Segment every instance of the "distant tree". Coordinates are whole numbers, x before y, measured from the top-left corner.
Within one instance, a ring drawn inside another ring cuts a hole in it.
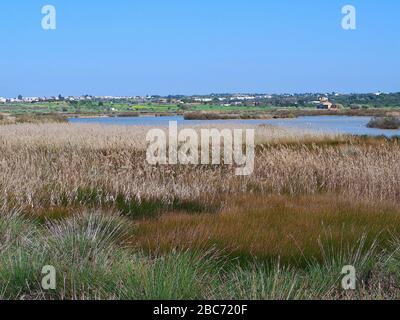
[[[22,100],[23,98],[23,96],[22,95],[18,95],[18,100]]]

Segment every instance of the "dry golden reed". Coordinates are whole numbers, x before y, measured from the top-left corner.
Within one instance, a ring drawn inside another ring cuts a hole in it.
[[[145,138],[148,127],[122,127],[93,125],[47,124],[39,125],[24,124],[0,127],[0,200],[5,204],[33,210],[86,205],[101,206],[112,206],[117,204],[129,211],[129,204],[157,201],[159,206],[175,204],[179,202],[190,202],[207,205],[229,197],[246,193],[263,194],[287,194],[292,196],[304,194],[331,193],[378,201],[385,200],[398,201],[400,197],[400,146],[397,140],[389,141],[385,139],[366,139],[295,132],[268,126],[258,126],[256,140],[258,145],[254,173],[247,177],[235,177],[233,168],[225,166],[166,166],[154,167],[146,163],[145,156],[146,143]]]

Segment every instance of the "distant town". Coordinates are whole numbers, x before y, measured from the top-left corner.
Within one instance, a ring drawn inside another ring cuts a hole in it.
[[[117,104],[125,104],[129,107],[133,108],[142,105],[173,105],[181,107],[185,107],[207,105],[211,105],[223,107],[259,107],[263,106],[307,108],[312,107],[320,109],[363,108],[400,107],[400,93],[384,93],[380,92],[359,94],[343,94],[332,92],[334,93],[313,93],[291,94],[220,94],[198,95],[187,96],[183,95],[177,95],[161,96],[157,95],[139,96],[95,96],[91,95],[71,96],[64,96],[60,94],[56,96],[46,97],[26,97],[21,95],[11,98],[0,97],[0,104],[37,104],[49,102],[63,102],[74,105],[89,103],[97,103],[99,106]]]

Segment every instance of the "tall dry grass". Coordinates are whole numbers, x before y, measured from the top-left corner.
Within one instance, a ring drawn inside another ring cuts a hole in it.
[[[226,196],[244,193],[300,195],[326,192],[379,201],[383,200],[398,201],[400,197],[400,144],[397,140],[389,141],[382,139],[362,139],[297,133],[269,127],[257,128],[257,150],[254,173],[247,177],[235,177],[233,168],[226,166],[149,166],[145,160],[145,135],[149,128],[75,125],[47,124],[43,125],[17,125],[0,127],[0,201],[8,206],[36,210],[86,205],[101,206],[113,206],[130,213],[135,214],[142,209],[150,212],[162,209],[176,209],[180,206],[187,209],[211,209]]]

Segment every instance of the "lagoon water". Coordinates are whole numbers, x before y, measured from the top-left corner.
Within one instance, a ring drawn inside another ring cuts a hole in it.
[[[382,135],[390,137],[395,136],[400,136],[400,130],[388,130],[367,128],[367,125],[371,118],[369,117],[330,116],[315,116],[301,117],[293,119],[279,119],[257,120],[186,120],[181,116],[155,117],[153,116],[149,117],[115,117],[93,118],[71,118],[68,120],[72,123],[115,125],[142,126],[168,126],[170,121],[177,121],[180,125],[201,124],[221,124],[226,123],[230,124],[234,123],[243,124],[268,124],[280,126],[286,128],[304,129],[321,132],[358,135],[366,135],[377,136]]]

